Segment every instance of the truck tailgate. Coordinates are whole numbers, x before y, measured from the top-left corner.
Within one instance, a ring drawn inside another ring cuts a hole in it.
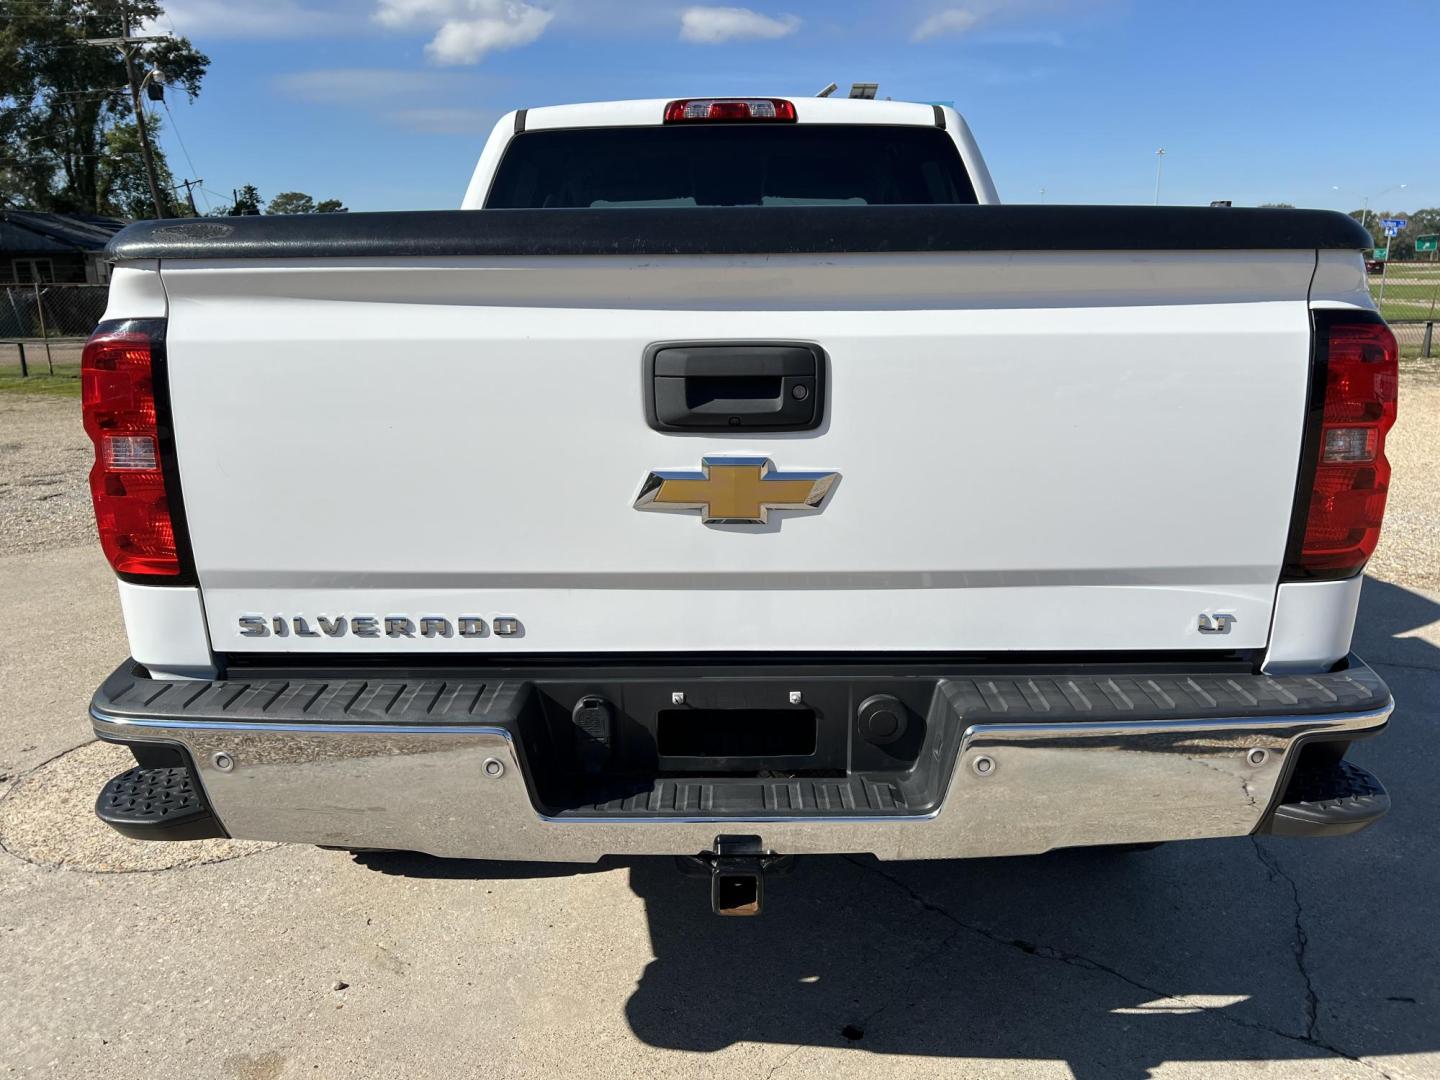
[[[369,258],[162,263],[169,313],[167,349],[177,451],[188,527],[213,646],[218,652],[429,652],[962,651],[1250,648],[1265,645],[1290,523],[1307,395],[1313,250],[739,256]],[[807,432],[662,433],[646,425],[641,370],[646,346],[665,340],[814,342],[829,357],[824,424]],[[711,456],[768,458],[777,470],[839,473],[820,513],[773,512],[765,524],[705,524],[696,513],[637,513],[634,501],[652,470],[696,470]],[[381,640],[354,633],[355,618],[376,618]],[[455,633],[460,617],[484,620],[485,633]]]

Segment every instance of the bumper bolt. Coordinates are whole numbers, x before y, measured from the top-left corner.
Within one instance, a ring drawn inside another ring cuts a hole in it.
[[[677,706],[685,704],[686,696],[684,691],[673,691],[671,695],[671,704]]]
[[[491,757],[485,760],[483,764],[483,768],[486,775],[492,778],[499,778],[504,774],[505,768],[503,763],[499,759]]]
[[[1254,767],[1262,766],[1268,759],[1269,755],[1268,751],[1262,748],[1253,748],[1247,752],[1247,760],[1250,765]]]
[[[233,771],[235,765],[234,759],[228,753],[222,752],[218,752],[213,755],[212,761],[215,768],[220,771],[225,772]]]
[[[984,778],[991,776],[995,772],[996,766],[994,759],[986,755],[978,755],[971,760],[971,768],[977,776]]]
[[[793,690],[788,692],[788,700],[791,705],[798,705],[802,704],[803,698],[802,692],[797,690]]]

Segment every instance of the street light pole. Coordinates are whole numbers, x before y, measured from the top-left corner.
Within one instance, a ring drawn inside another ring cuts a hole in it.
[[[1393,191],[1405,189],[1409,184],[1402,183],[1385,189],[1372,195],[1364,195],[1362,199],[1362,216],[1360,220],[1362,227],[1368,230],[1368,217],[1371,200]],[[1332,185],[1332,190],[1341,191],[1338,185]]]
[[[1156,180],[1154,204],[1158,206],[1160,201],[1161,182],[1163,166],[1163,159],[1166,152],[1163,147],[1156,150],[1157,164]]]

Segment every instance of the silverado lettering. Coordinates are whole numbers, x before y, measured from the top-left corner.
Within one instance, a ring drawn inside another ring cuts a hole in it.
[[[299,638],[341,638],[349,634],[365,637],[405,637],[446,638],[452,637],[475,638],[487,636],[491,624],[484,617],[467,615],[454,618],[432,615],[415,618],[398,615],[314,616],[313,622],[308,616],[252,615],[239,615],[237,622],[240,635],[246,637],[286,636],[292,633]],[[493,619],[494,633],[503,636],[512,636],[518,632],[520,622],[512,616],[498,616]]]

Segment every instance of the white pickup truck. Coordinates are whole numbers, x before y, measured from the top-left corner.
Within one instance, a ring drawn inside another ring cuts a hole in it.
[[[1351,742],[1382,730],[1392,706],[1386,686],[1349,649],[1363,568],[1377,541],[1389,475],[1383,440],[1396,415],[1397,349],[1366,291],[1363,229],[1341,214],[1300,210],[1002,205],[964,121],[949,107],[881,101],[717,97],[536,108],[510,114],[494,129],[459,211],[146,222],[116,236],[109,309],[84,354],[84,414],[97,451],[91,482],[103,548],[116,570],[132,656],[96,691],[90,714],[99,737],[132,747],[138,765],[103,789],[97,812],[125,834],[166,840],[223,836],[509,860],[592,861],[607,855],[680,855],[711,875],[717,912],[759,911],[764,874],[795,854],[849,852],[900,860],[965,857],[1250,834],[1354,833],[1388,808],[1383,787],[1344,757]]]

